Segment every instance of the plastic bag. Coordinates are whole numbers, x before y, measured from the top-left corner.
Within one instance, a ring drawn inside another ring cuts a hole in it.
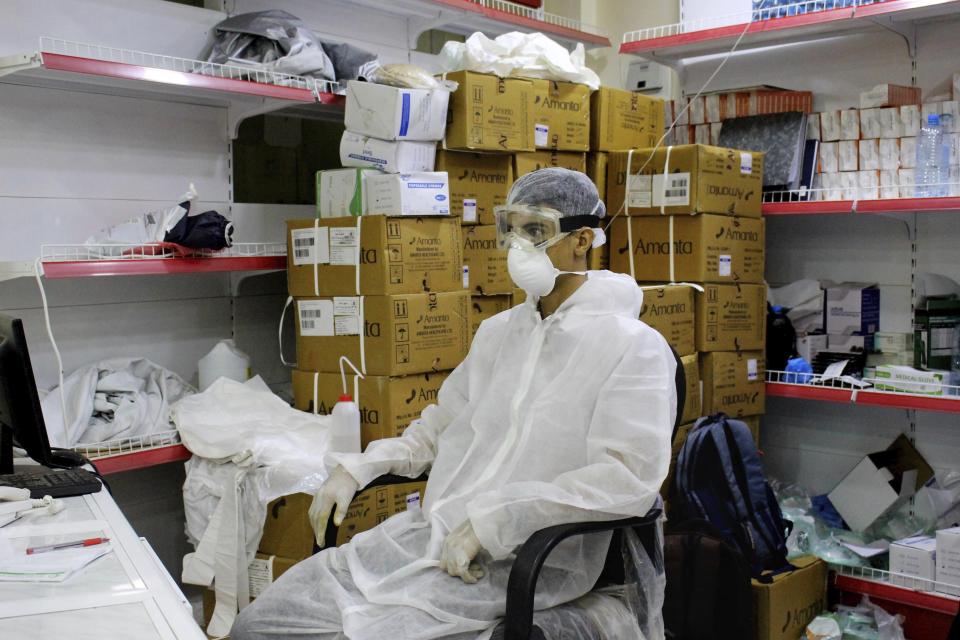
[[[455,91],[459,83],[439,79],[425,69],[417,65],[402,63],[381,64],[377,59],[362,66],[359,73],[360,77],[372,83],[404,88]]]
[[[902,629],[903,615],[892,615],[879,606],[872,603],[866,594],[857,607],[837,606],[837,612],[844,639],[862,638],[869,640],[906,640]]]

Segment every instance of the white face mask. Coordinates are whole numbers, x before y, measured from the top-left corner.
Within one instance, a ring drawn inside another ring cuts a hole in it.
[[[554,288],[557,275],[565,274],[586,275],[585,271],[572,272],[568,271],[561,271],[554,266],[546,252],[546,247],[539,249],[535,248],[528,240],[515,237],[508,252],[508,272],[514,283],[532,297],[542,297],[548,295]]]

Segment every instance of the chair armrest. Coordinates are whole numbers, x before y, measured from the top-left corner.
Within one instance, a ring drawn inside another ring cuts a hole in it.
[[[574,523],[557,525],[537,531],[522,545],[512,566],[508,582],[506,609],[504,620],[505,631],[504,640],[528,640],[531,634],[536,586],[543,565],[552,550],[562,541],[573,536],[591,533],[613,531],[626,528],[654,525],[661,516],[662,510],[659,503],[643,517],[634,517],[615,521]]]

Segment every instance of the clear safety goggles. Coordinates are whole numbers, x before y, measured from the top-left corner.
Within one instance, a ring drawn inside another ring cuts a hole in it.
[[[594,228],[599,225],[600,218],[594,215],[583,215],[563,217],[559,211],[548,207],[512,204],[495,207],[494,211],[497,229],[497,246],[501,249],[509,249],[513,241],[517,239],[528,241],[535,249],[545,249],[562,239],[567,233],[585,227]]]

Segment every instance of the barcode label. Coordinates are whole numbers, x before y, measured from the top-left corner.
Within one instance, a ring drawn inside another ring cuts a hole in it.
[[[723,254],[719,256],[718,269],[718,275],[721,277],[729,277],[732,272],[732,255]]]
[[[299,300],[298,305],[298,315],[301,336],[334,336],[334,302],[330,300]]]
[[[747,359],[747,377],[749,381],[754,381],[758,379],[758,367],[756,359]]]
[[[652,184],[653,200],[653,206],[685,206],[690,204],[690,173],[674,173],[665,176],[661,174],[653,176]]]
[[[545,124],[539,124],[535,124],[535,146],[540,147],[548,146],[549,136],[549,126]]]
[[[463,201],[463,222],[473,223],[477,222],[477,203],[476,199],[471,199],[465,198]]]
[[[308,228],[291,230],[291,242],[293,249],[293,264],[297,266],[329,263],[329,245],[327,227],[312,228]]]

